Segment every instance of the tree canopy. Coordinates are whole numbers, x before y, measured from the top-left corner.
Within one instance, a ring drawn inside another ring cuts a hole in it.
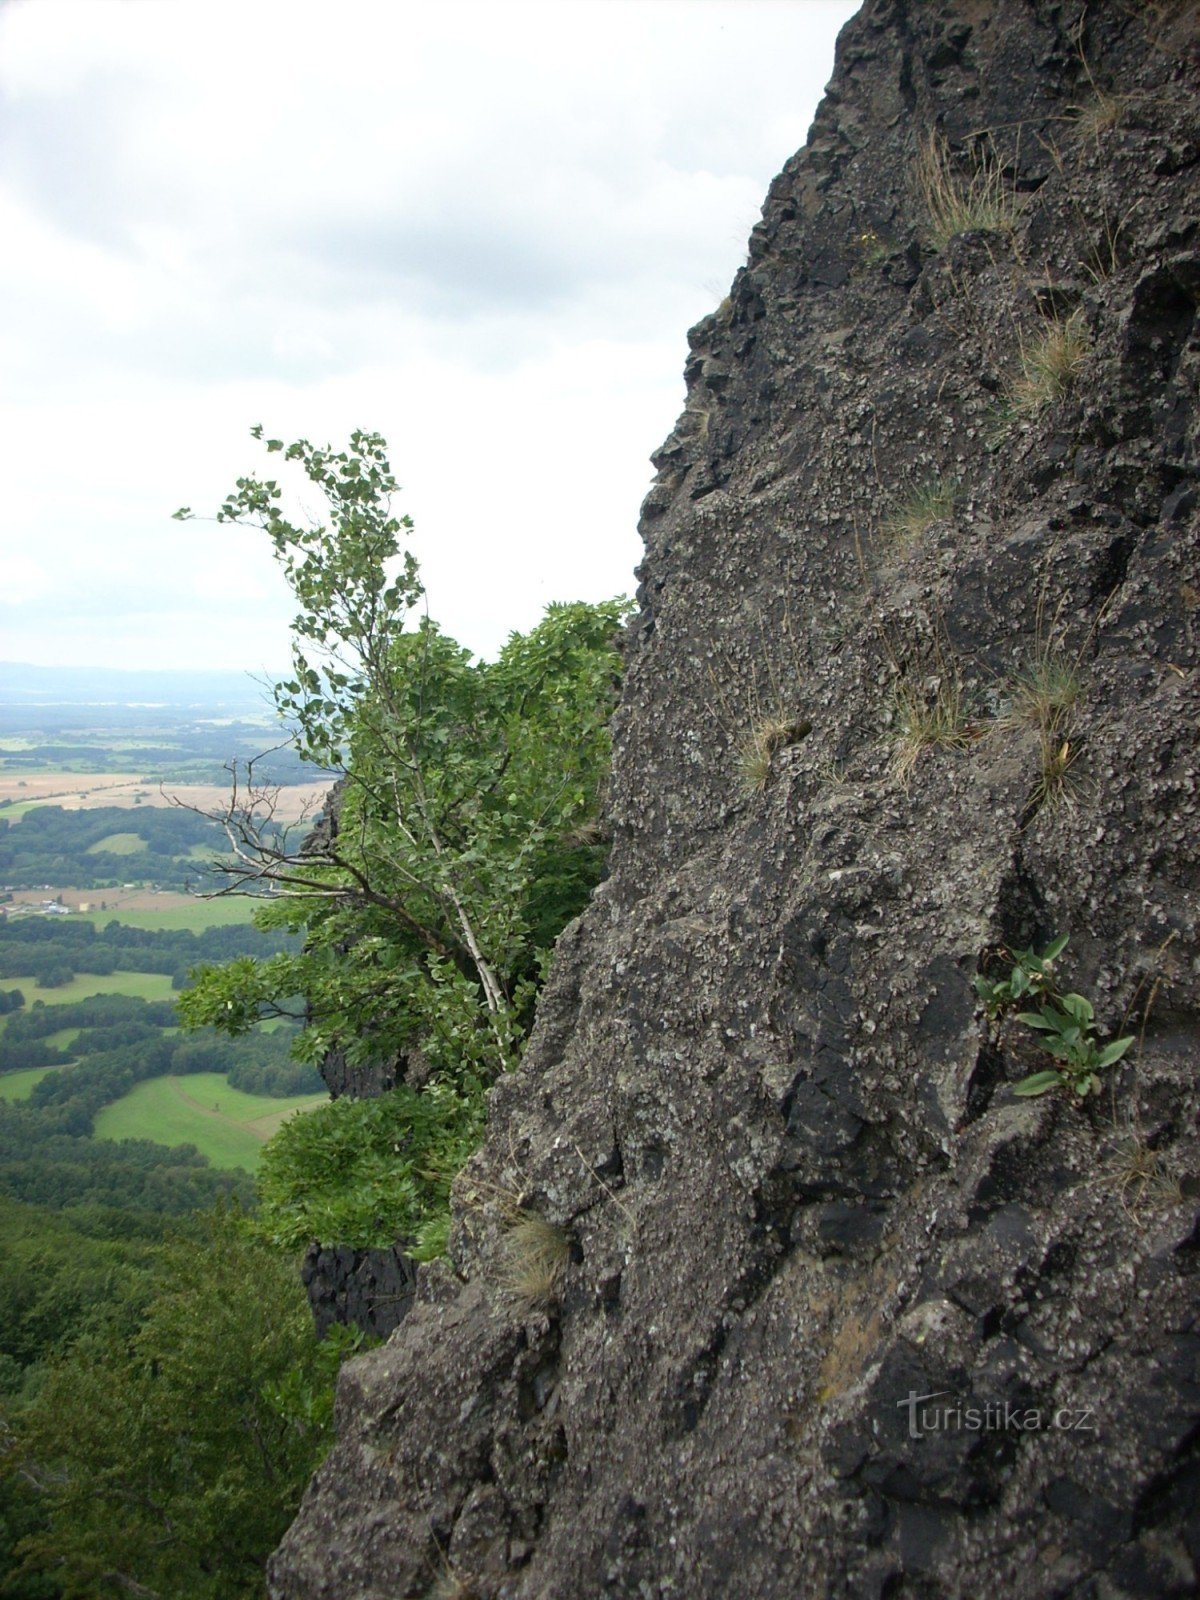
[[[201,969],[179,1004],[184,1021],[239,1033],[302,996],[310,1020],[297,1048],[312,1061],[337,1048],[352,1062],[383,1055],[409,1064],[417,1093],[436,1085],[472,1097],[519,1056],[552,944],[566,922],[581,909],[604,868],[597,816],[609,759],[608,728],[619,672],[616,638],[627,607],[624,602],[553,604],[535,629],[512,636],[493,662],[474,659],[426,614],[416,561],[400,543],[412,522],[391,512],[396,486],[381,437],[358,431],[345,452],[266,440],[324,498],[324,518],[303,526],[285,514],[285,491],[278,481],[241,478],[217,518],[262,529],[269,537],[297,603],[291,675],[275,686],[275,701],[304,758],[339,777],[327,815],[301,844],[281,837],[273,825],[273,792],[241,768],[222,820],[230,846],[229,887],[271,894],[257,919],[304,934],[300,950]]]

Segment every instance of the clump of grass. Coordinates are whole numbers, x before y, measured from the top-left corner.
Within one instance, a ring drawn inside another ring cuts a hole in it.
[[[895,747],[892,763],[893,774],[902,782],[907,782],[923,752],[932,749],[964,749],[973,742],[976,732],[969,718],[961,686],[956,677],[945,673],[924,686],[901,678],[895,685],[893,696],[893,735]]]
[[[1090,337],[1081,315],[1076,311],[1067,320],[1051,322],[1036,339],[1022,343],[1020,354],[1020,370],[1006,397],[1006,410],[1009,417],[1032,417],[1042,412],[1072,388],[1090,349]]]
[[[1008,708],[1000,722],[1005,726],[1028,726],[1047,733],[1062,732],[1069,727],[1077,704],[1082,694],[1082,683],[1078,665],[1056,650],[1045,650],[1032,666],[1017,674],[1012,680]]]
[[[1093,84],[1094,96],[1084,104],[1070,108],[1075,112],[1074,125],[1085,136],[1093,139],[1119,126],[1134,97],[1104,92]]]
[[[1043,649],[1031,667],[1016,675],[1012,681],[1008,706],[998,722],[1001,729],[1032,728],[1038,736],[1039,772],[1030,800],[1035,809],[1074,804],[1081,789],[1076,768],[1081,746],[1075,735],[1076,710],[1083,691],[1079,665],[1054,648]]]
[[[1039,736],[1040,767],[1031,798],[1033,809],[1075,806],[1081,787],[1075,767],[1080,751],[1078,743],[1053,731],[1043,731]]]
[[[1126,1213],[1133,1216],[1143,1204],[1176,1205],[1182,1203],[1183,1194],[1179,1179],[1170,1173],[1161,1155],[1151,1147],[1140,1133],[1132,1129],[1121,1137],[1103,1165],[1096,1181],[1102,1186],[1114,1192]]]
[[[956,486],[952,480],[939,478],[924,485],[896,504],[881,523],[880,532],[890,544],[901,547],[911,544],[922,538],[935,523],[949,519],[953,515]]]
[[[563,1276],[570,1259],[570,1243],[563,1230],[533,1212],[519,1212],[505,1234],[501,1284],[507,1298],[523,1312],[530,1313],[547,1308],[558,1300]]]
[[[797,743],[811,732],[811,722],[801,719],[771,716],[758,719],[739,750],[738,767],[740,781],[746,792],[757,793],[764,791],[770,779],[773,757],[778,750]]]
[[[929,219],[929,239],[936,249],[942,249],[955,236],[969,231],[1012,232],[1018,219],[1019,207],[1017,195],[994,155],[982,154],[972,172],[959,172],[946,140],[936,131],[921,143],[914,170],[916,186]]]
[[[480,1592],[471,1581],[447,1566],[445,1570],[439,1574],[428,1594],[427,1600],[480,1600]]]

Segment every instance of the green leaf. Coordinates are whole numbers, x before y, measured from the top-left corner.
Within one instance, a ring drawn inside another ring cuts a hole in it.
[[[1066,947],[1069,941],[1069,935],[1063,934],[1053,939],[1043,952],[1041,958],[1043,962],[1048,964],[1056,960]]]
[[[1055,1088],[1062,1086],[1066,1080],[1060,1072],[1052,1070],[1045,1070],[1026,1077],[1013,1087],[1013,1093],[1018,1096],[1031,1097],[1039,1096]]]
[[[1048,1009],[1037,1012],[1021,1012],[1016,1014],[1016,1020],[1026,1025],[1039,1030],[1055,1032],[1059,1027],[1059,1020]]]
[[[1109,1042],[1100,1049],[1096,1064],[1100,1069],[1111,1065],[1123,1057],[1126,1052],[1134,1042],[1135,1036],[1126,1036],[1120,1039]]]
[[[1084,1025],[1090,1024],[1094,1016],[1094,1011],[1090,1002],[1084,997],[1074,993],[1068,993],[1059,999],[1058,1004],[1068,1013]]]

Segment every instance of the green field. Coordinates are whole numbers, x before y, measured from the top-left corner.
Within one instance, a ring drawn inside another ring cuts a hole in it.
[[[54,988],[42,988],[31,975],[2,980],[5,991],[16,987],[24,993],[26,1005],[30,1007],[39,1000],[48,1005],[72,1003],[100,994],[118,993],[142,998],[148,1001],[172,1000],[174,996],[171,975],[117,971],[106,975],[78,974],[69,982]]]
[[[13,1072],[0,1075],[0,1099],[12,1102],[22,1101],[28,1098],[34,1085],[49,1073],[64,1069],[54,1066],[23,1069]]]
[[[248,923],[258,902],[248,897],[230,897],[212,900],[196,899],[188,905],[159,910],[129,910],[119,907],[85,913],[85,917],[98,928],[102,928],[116,919],[126,926],[154,930],[171,931],[184,930],[199,932],[209,927]]]
[[[151,1079],[137,1085],[127,1096],[102,1110],[95,1119],[94,1136],[111,1140],[146,1139],[167,1145],[192,1144],[208,1156],[214,1167],[256,1170],[262,1145],[291,1114],[328,1103],[325,1094],[280,1099],[252,1095],[230,1088],[223,1074],[200,1073]]]
[[[87,847],[87,854],[107,853],[114,855],[132,855],[141,853],[146,847],[146,841],[136,832],[117,832],[106,836]]]
[[[45,1037],[45,1043],[56,1048],[66,1048],[73,1044],[82,1030],[78,1027],[71,1027],[58,1030],[54,1033]]]

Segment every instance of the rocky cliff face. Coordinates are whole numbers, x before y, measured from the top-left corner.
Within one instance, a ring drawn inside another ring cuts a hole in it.
[[[806,146],[775,183],[729,299],[691,333],[687,403],[643,512],[646,559],[617,732],[612,876],[562,941],[524,1067],[494,1091],[487,1144],[459,1181],[451,1258],[421,1275],[415,1307],[386,1345],[349,1365],[339,1390],[340,1436],[271,1567],[273,1597],[369,1600],[436,1593],[528,1600],[590,1596],[1154,1596],[1194,1594],[1200,1550],[1197,1077],[1200,952],[1196,756],[1200,695],[1200,148],[1196,7],[1102,0],[869,0],[842,35],[835,74]],[[988,1018],[971,981],[1066,933],[1060,982],[1095,1006],[1094,1039],[1136,1038],[1095,1096],[1016,1097],[1014,1084],[1051,1064],[1027,1024]]]

